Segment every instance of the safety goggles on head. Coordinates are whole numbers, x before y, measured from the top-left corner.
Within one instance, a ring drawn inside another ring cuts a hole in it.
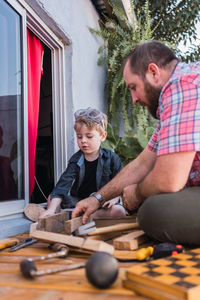
[[[96,109],[93,109],[89,107],[90,108],[85,109],[81,109],[77,110],[74,114],[75,120],[76,120],[81,117],[86,116],[90,119],[94,121],[95,123],[100,124],[103,126],[104,126],[104,120],[102,112]]]

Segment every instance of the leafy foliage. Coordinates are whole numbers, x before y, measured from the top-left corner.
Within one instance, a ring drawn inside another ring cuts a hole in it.
[[[198,21],[200,21],[200,0],[168,0],[166,1],[154,0],[149,2],[149,14],[152,19],[152,26],[158,25],[154,34],[154,38],[157,39],[166,40],[176,45],[177,46],[181,41],[185,46],[188,41],[192,44],[192,41],[200,38],[197,34],[195,27]],[[183,60],[189,61],[200,60],[200,47],[196,46],[192,46],[188,52],[184,53],[179,52],[179,54]],[[145,4],[145,0],[134,0],[135,11],[139,10],[141,19],[145,21],[145,11],[143,8]]]
[[[196,35],[195,26],[199,18],[200,4],[200,0],[179,0],[175,1],[171,0],[164,1],[156,0],[152,1],[144,0],[130,0],[131,8],[132,20],[128,20],[120,0],[110,0],[113,9],[113,13],[116,17],[115,20],[105,16],[105,22],[100,21],[100,30],[90,29],[92,33],[103,38],[104,42],[103,46],[99,48],[99,56],[98,65],[106,64],[107,68],[106,90],[108,98],[108,114],[110,123],[108,129],[108,137],[104,144],[104,146],[109,148],[117,153],[125,164],[136,157],[146,145],[154,129],[155,121],[148,113],[145,108],[133,104],[122,75],[122,67],[124,60],[133,48],[143,41],[154,39],[167,42],[176,49],[178,45],[182,40],[185,44],[187,40],[197,39]],[[200,59],[200,48],[193,45],[189,51],[183,55],[180,51],[176,54],[186,61]]]
[[[98,65],[106,64],[107,68],[107,72],[106,89],[108,97],[108,114],[111,125],[108,126],[108,136],[103,146],[115,151],[120,157],[125,164],[136,157],[146,145],[154,129],[154,120],[148,113],[145,108],[138,105],[133,105],[130,94],[125,84],[122,74],[122,66],[124,60],[132,49],[142,41],[148,40],[152,40],[153,31],[151,28],[151,20],[148,9],[148,3],[145,3],[145,13],[146,17],[144,23],[140,18],[138,13],[138,22],[129,22],[126,16],[120,7],[116,6],[113,6],[113,11],[120,23],[116,23],[113,19],[106,17],[106,24],[100,22],[100,30],[90,29],[92,33],[103,38],[105,42],[103,46],[99,50],[100,57],[98,61]]]

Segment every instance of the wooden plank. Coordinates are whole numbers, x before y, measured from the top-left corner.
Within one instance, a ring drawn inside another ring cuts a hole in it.
[[[62,213],[55,214],[52,216],[51,216],[44,218],[38,220],[38,222],[37,229],[39,230],[51,232],[57,233],[64,232],[64,224],[66,220],[69,220],[69,212],[60,212]]]
[[[30,226],[29,231],[30,236],[34,230],[38,229],[38,222],[34,222],[36,223],[32,223]]]
[[[147,241],[148,237],[145,235],[144,231],[140,230],[136,230],[124,235],[119,237],[113,240],[113,244],[115,249],[122,250],[133,250],[138,249],[139,245],[146,241]]]
[[[96,231],[89,233],[88,232],[88,236],[98,235],[107,233],[112,232],[123,231],[133,229],[137,229],[139,228],[139,224],[137,223],[120,223],[122,224],[118,224],[110,226],[97,228]]]
[[[124,223],[136,223],[137,217],[136,213],[135,215],[127,216],[123,218],[118,219],[114,218],[116,219],[94,219],[96,226],[97,227],[105,227],[114,225]]]
[[[149,300],[146,298],[142,298],[138,296],[133,296],[133,293],[127,294],[123,293],[123,296],[115,294],[111,294],[107,291],[103,290],[103,291],[99,297],[100,292],[99,289],[95,291],[91,287],[91,291],[79,291],[78,289],[75,291],[57,290],[52,287],[49,290],[44,288],[31,288],[19,287],[21,288],[11,287],[7,286],[7,287],[2,286],[0,289],[0,294],[1,300],[8,300],[12,299],[17,300],[26,299],[26,295],[28,294],[28,300],[52,300],[65,299],[88,300],[92,300],[97,299],[106,300],[115,300],[117,299],[122,300]]]
[[[67,234],[69,235],[73,232],[79,227],[82,225],[83,225],[82,220],[82,216],[69,220],[65,221],[64,224],[64,229],[66,233]],[[88,222],[87,222],[88,224],[91,220],[91,218],[88,218]]]
[[[104,251],[109,253],[112,254],[114,253],[114,248],[113,246],[101,241],[93,240],[89,239],[85,239],[81,237],[78,237],[72,236],[56,233],[37,230],[36,230],[32,232],[32,237],[36,238],[45,242],[52,243],[62,243],[70,246],[92,251]]]

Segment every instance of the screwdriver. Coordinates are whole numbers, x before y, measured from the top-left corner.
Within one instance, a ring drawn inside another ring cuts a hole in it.
[[[172,243],[161,243],[159,244],[154,246],[150,246],[146,248],[142,248],[137,251],[136,255],[136,259],[140,261],[142,261],[148,258],[149,257],[151,257],[155,259],[164,257],[178,254],[179,253],[184,252],[184,247],[181,245],[176,244]]]

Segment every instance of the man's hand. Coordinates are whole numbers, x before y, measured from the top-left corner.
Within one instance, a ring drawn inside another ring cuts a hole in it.
[[[92,196],[93,197],[89,197],[78,202],[72,214],[72,218],[78,217],[79,216],[83,214],[83,216],[82,220],[83,224],[85,224],[90,215],[96,211],[99,207],[100,206],[99,202],[96,198]]]
[[[131,211],[137,208],[141,202],[142,201],[138,199],[136,195],[137,184],[133,184],[124,188],[123,193],[122,201],[125,208],[126,209]]]

